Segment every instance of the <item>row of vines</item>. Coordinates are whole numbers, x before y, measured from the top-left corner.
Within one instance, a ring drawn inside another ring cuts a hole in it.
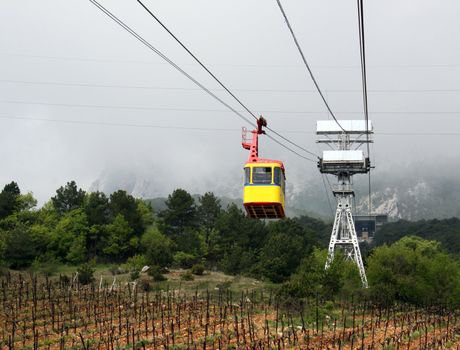
[[[384,307],[365,302],[346,302],[332,305],[317,299],[303,303],[277,299],[268,292],[250,291],[235,293],[228,290],[220,290],[187,292],[182,290],[144,291],[133,283],[119,285],[102,283],[87,286],[79,285],[78,281],[63,277],[56,279],[40,278],[18,274],[9,274],[0,280],[0,349],[109,349],[345,349],[460,349],[460,316],[457,312],[438,306],[419,308],[403,305]]]

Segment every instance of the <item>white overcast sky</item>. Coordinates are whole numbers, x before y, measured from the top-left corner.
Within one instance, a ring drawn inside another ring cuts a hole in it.
[[[51,196],[57,187],[72,179],[87,190],[100,176],[139,176],[144,181],[153,181],[165,193],[178,186],[200,191],[218,189],[218,184],[238,177],[247,154],[240,146],[240,129],[245,123],[220,105],[115,24],[87,0],[0,0],[0,185],[15,179],[23,191],[32,191],[42,202]],[[430,168],[434,158],[442,162],[457,161],[460,144],[460,2],[452,0],[370,0],[365,2],[365,15],[370,118],[376,130],[375,143],[371,149],[377,177],[380,169],[398,171],[405,162],[425,163]],[[319,152],[314,135],[315,121],[328,117],[290,37],[275,0],[144,0],[146,4],[253,111],[266,117],[271,127],[308,149]],[[338,119],[363,119],[356,0],[283,0],[284,7],[319,83]],[[103,4],[156,47],[235,108],[240,109],[194,62],[134,0],[100,0]],[[261,155],[285,161],[291,186],[299,186],[318,176],[315,164],[304,161],[269,140],[262,140]],[[227,129],[218,131],[165,129],[146,126]]]

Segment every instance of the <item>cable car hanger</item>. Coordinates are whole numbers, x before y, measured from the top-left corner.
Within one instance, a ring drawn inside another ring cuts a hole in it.
[[[249,156],[244,168],[245,177],[244,188],[243,203],[246,211],[249,217],[259,219],[280,219],[285,217],[285,169],[282,161],[263,158],[259,158],[259,146],[258,141],[259,135],[266,134],[262,127],[267,127],[267,120],[261,116],[257,120],[257,129],[250,131],[243,127],[242,134],[242,144],[243,148],[249,150]]]

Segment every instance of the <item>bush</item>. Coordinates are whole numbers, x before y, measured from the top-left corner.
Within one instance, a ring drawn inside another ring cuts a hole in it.
[[[232,281],[230,280],[228,280],[221,283],[217,284],[216,283],[216,288],[217,288],[222,291],[226,291],[229,290],[232,284]]]
[[[109,271],[113,276],[125,273],[126,271],[123,270],[120,266],[116,265],[112,265],[111,267],[110,265]]]
[[[52,257],[49,257],[45,258],[36,258],[32,264],[31,267],[31,271],[35,273],[38,273],[42,274],[46,276],[50,276],[54,275],[57,271],[58,266],[59,262],[56,258]]]
[[[192,266],[191,271],[192,274],[202,276],[205,270],[205,269],[204,265],[201,263],[199,263]]]
[[[194,264],[198,258],[194,255],[180,251],[175,254],[174,255],[174,265],[178,267],[188,269],[186,268],[191,268]]]
[[[133,280],[137,280],[139,277],[142,269],[146,264],[146,258],[142,255],[136,255],[127,259],[126,263],[121,266],[121,269],[129,272],[130,274],[130,279]]]
[[[132,281],[137,280],[140,276],[140,271],[136,270],[132,270],[130,273],[130,278]]]
[[[151,266],[149,270],[147,271],[148,275],[152,277],[155,282],[159,282],[167,280],[167,278],[163,275],[163,271],[159,266],[155,265],[156,266]]]
[[[180,280],[187,281],[193,281],[194,279],[194,277],[192,273],[190,272],[192,271],[186,271],[185,273],[181,274],[180,278],[182,279]]]
[[[460,269],[457,261],[443,251],[438,242],[425,240],[421,238],[412,236],[407,236],[389,246],[385,245],[378,247],[368,259],[367,271],[370,285],[369,291],[374,300],[383,304],[391,304],[396,301],[407,302],[419,305],[434,303],[440,303],[444,304],[458,301]]]
[[[289,278],[289,280],[282,284],[277,294],[298,298],[313,297],[319,296],[326,299],[332,299],[340,294],[345,299],[356,293],[362,291],[361,283],[359,274],[355,264],[349,261],[345,261],[341,252],[336,252],[334,260],[327,270],[324,269],[327,256],[327,250],[321,250],[315,249],[311,254],[302,260],[298,268]]]
[[[94,282],[95,281],[94,274],[95,270],[92,263],[83,263],[77,270],[79,283],[86,285]]]
[[[136,270],[140,272],[145,265],[147,265],[147,261],[145,257],[142,255],[135,255],[135,256],[128,258],[125,264],[121,266],[126,270],[131,271]]]
[[[151,284],[149,279],[144,276],[145,277],[140,278],[140,279],[138,284],[140,289],[145,292],[149,292],[151,289]]]

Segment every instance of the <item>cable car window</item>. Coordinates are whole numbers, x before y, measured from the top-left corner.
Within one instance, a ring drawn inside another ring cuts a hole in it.
[[[282,179],[281,169],[279,167],[275,167],[274,170],[274,183],[277,185],[281,186],[281,177]]]
[[[270,167],[253,167],[253,176],[252,174],[253,180],[253,184],[271,184],[272,182],[272,168]]]
[[[283,173],[281,176],[281,188],[284,195],[285,193],[285,179]]]
[[[246,168],[244,168],[245,177],[244,182],[245,185],[250,184],[250,168],[248,167]]]

